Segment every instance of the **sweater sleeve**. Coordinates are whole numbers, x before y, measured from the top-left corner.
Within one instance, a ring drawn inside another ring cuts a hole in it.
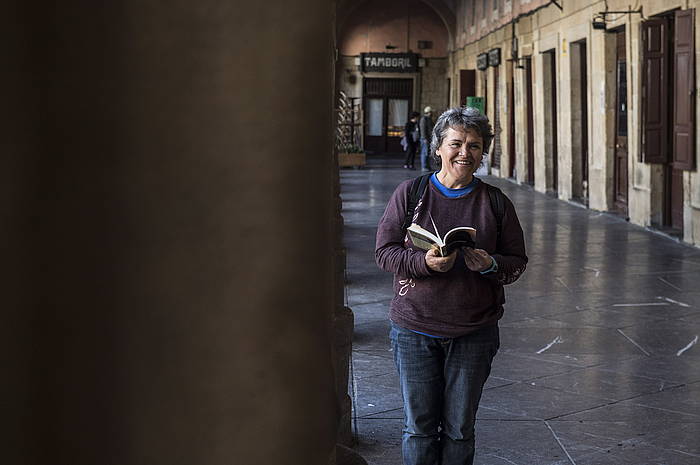
[[[523,233],[513,205],[509,199],[505,198],[505,210],[502,225],[501,237],[495,252],[492,256],[496,261],[498,268],[496,272],[483,275],[489,279],[495,279],[498,283],[503,285],[510,284],[516,281],[525,270],[528,259],[526,255]]]
[[[411,181],[409,180],[399,185],[391,197],[383,215],[379,222],[376,237],[375,257],[377,265],[384,270],[406,278],[419,278],[431,276],[432,274],[425,261],[425,252],[421,250],[414,250],[405,246],[405,231],[402,226],[404,221],[407,205],[408,191]]]

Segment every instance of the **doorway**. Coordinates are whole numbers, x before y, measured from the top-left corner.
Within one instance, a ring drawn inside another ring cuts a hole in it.
[[[460,70],[460,87],[459,100],[458,105],[461,106],[466,105],[467,97],[476,96],[476,70]]]
[[[588,116],[587,63],[587,54],[586,39],[571,43],[571,104],[572,148],[572,199],[588,206]]]
[[[493,112],[493,130],[494,136],[491,149],[491,165],[493,168],[500,169],[501,163],[501,137],[500,110],[499,67],[497,66],[493,68],[494,103]]]
[[[534,187],[535,181],[535,168],[534,145],[534,119],[533,96],[533,86],[532,61],[530,57],[524,59],[525,66],[526,102],[526,113],[527,135],[526,147],[527,153],[527,183]]]
[[[544,106],[545,112],[544,116],[545,130],[545,162],[546,190],[555,194],[558,192],[558,146],[557,107],[557,89],[556,56],[555,49],[543,52],[544,98]]]
[[[400,141],[412,107],[413,85],[413,79],[396,79],[366,78],[363,83],[364,91],[364,132],[365,149],[368,154],[397,153],[403,152]]]
[[[613,172],[613,207],[616,212],[626,217],[628,216],[628,145],[627,141],[628,135],[627,81],[626,62],[626,30],[622,28],[614,31],[616,44],[615,67],[616,90],[615,105],[615,142]]]
[[[508,169],[507,178],[515,178],[515,167],[516,163],[515,144],[515,89],[514,74],[515,68],[514,61],[509,61],[508,99],[507,103],[508,125]]]

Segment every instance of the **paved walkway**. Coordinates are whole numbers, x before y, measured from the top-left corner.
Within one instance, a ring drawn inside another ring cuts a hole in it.
[[[700,251],[630,224],[614,216],[580,208],[503,180],[488,178],[513,200],[525,233],[529,264],[524,277],[507,288],[506,314],[501,321],[501,347],[482,398],[477,425],[477,465],[538,465],[649,464],[687,465],[700,463]],[[376,225],[397,183],[418,173],[398,168],[400,161],[379,160],[360,170],[342,170],[341,177],[347,263],[347,300],[355,315],[352,384],[357,449],[371,465],[401,464],[402,404],[388,339],[388,306],[392,296],[390,275],[376,268],[373,251]]]

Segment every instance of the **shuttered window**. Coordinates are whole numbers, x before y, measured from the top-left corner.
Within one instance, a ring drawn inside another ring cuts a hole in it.
[[[674,97],[673,156],[672,160],[674,169],[691,170],[695,169],[695,92],[694,27],[694,9],[676,11],[674,29]]]
[[[649,163],[667,163],[669,159],[669,123],[670,119],[669,108],[670,71],[669,62],[670,55],[669,22],[668,18],[653,18],[642,23],[643,61],[642,90],[642,112],[643,120],[642,143],[642,151],[643,161]]]

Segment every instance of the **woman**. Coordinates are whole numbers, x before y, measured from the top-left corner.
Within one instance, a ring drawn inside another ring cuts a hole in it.
[[[474,108],[455,108],[447,111],[438,118],[432,133],[431,153],[441,169],[432,175],[427,188],[415,210],[413,221],[431,232],[437,227],[438,236],[458,226],[472,226],[477,230],[476,247],[453,252],[442,258],[433,250],[426,252],[413,246],[403,227],[411,180],[403,182],[394,192],[378,225],[375,256],[379,267],[394,274],[394,297],[391,303],[390,316],[392,326],[390,335],[404,402],[403,456],[405,465],[472,464],[474,457],[474,424],[479,400],[499,344],[498,320],[503,316],[504,285],[514,282],[524,272],[527,261],[522,230],[512,203],[503,195],[504,207],[500,235],[486,184],[473,176],[493,138],[488,119]]]

